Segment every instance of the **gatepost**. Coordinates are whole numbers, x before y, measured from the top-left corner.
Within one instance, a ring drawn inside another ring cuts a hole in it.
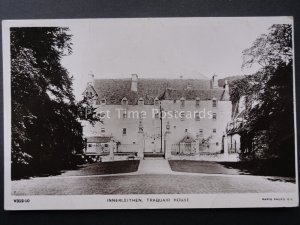
[[[170,135],[171,137],[170,126],[169,122],[168,120],[166,127],[167,130],[166,131],[164,137],[165,135],[165,159],[167,159],[171,158],[171,144]]]
[[[111,137],[111,139],[109,145],[110,154],[109,155],[110,160],[113,161],[114,159],[114,151],[115,143]]]
[[[195,147],[196,151],[197,152],[195,152],[198,157],[200,153],[199,147],[200,143],[200,136],[198,133],[196,136],[195,145],[196,149]]]
[[[145,145],[144,138],[143,125],[141,119],[139,122],[138,140],[138,148],[137,155],[139,159],[143,159],[144,157],[144,150],[145,146],[143,145]]]
[[[224,139],[223,144],[224,146],[223,145],[224,155],[224,160],[228,160],[228,141],[226,133],[223,137]]]

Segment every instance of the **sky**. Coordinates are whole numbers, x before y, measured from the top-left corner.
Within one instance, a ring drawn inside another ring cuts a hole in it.
[[[138,74],[139,78],[205,78],[209,79],[215,74],[220,78],[228,76],[248,74],[257,71],[257,67],[241,70],[242,60],[242,51],[252,45],[253,41],[263,33],[267,33],[270,26],[276,23],[292,23],[291,19],[287,17],[265,17],[221,18],[146,18],[124,19],[98,19],[68,20],[58,24],[68,26],[72,35],[73,53],[63,58],[62,63],[74,78],[74,91],[76,98],[80,98],[89,78],[88,74],[94,74],[95,78],[130,78],[132,74]]]

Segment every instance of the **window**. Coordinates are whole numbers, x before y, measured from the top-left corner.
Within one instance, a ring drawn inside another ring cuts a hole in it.
[[[215,113],[213,113],[212,118],[214,120],[218,119],[217,118],[217,114]]]
[[[88,92],[87,90],[86,95],[86,97],[91,98],[93,96],[92,92]]]
[[[182,97],[180,100],[180,106],[182,109],[185,105],[185,99]]]
[[[156,97],[154,100],[154,105],[157,106],[159,105],[159,99]]]
[[[185,132],[188,132],[188,129],[185,129]]]
[[[174,105],[176,103],[176,99],[174,99],[173,101]]]
[[[155,119],[159,119],[159,113],[155,113]]]
[[[92,144],[88,144],[88,147],[92,147]]]
[[[108,147],[108,144],[105,144],[104,147]]]
[[[200,129],[199,132],[201,138],[203,135],[203,129]]]
[[[217,107],[217,103],[216,99],[213,99],[212,102],[212,107]]]
[[[145,113],[143,112],[139,112],[138,117],[140,120],[146,119],[145,118]]]
[[[200,105],[200,98],[198,96],[196,99],[196,107],[199,107]]]
[[[133,144],[136,144],[136,142],[133,142]]]
[[[138,101],[138,105],[144,105],[144,101],[143,98],[140,98]]]
[[[126,97],[125,96],[122,100],[122,105],[127,105],[128,103],[128,101]]]
[[[106,99],[101,99],[101,104],[106,104]]]
[[[180,120],[183,121],[185,120],[185,112],[182,112],[178,115],[180,116]]]
[[[127,132],[126,128],[123,128],[122,130],[122,134],[125,135],[127,134]]]
[[[195,119],[196,121],[200,121],[200,114],[201,113],[197,112],[195,114]]]
[[[105,133],[105,128],[101,128],[101,133]]]
[[[214,127],[213,132],[214,133],[216,133],[216,129]]]
[[[123,119],[126,119],[127,117],[127,112],[125,112],[127,111],[123,112]]]

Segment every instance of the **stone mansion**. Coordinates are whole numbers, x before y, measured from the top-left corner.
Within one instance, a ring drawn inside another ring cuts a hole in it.
[[[208,154],[223,153],[227,151],[224,143],[226,134],[226,126],[231,120],[232,104],[229,98],[229,86],[226,81],[224,87],[219,87],[216,74],[210,79],[143,79],[134,74],[129,79],[95,79],[92,74],[83,95],[92,99],[97,115],[103,120],[93,125],[82,121],[84,135],[86,139],[85,154],[108,155],[112,156],[132,154],[142,158],[148,156],[160,154],[166,158],[170,158],[178,156],[190,156],[202,154]]]

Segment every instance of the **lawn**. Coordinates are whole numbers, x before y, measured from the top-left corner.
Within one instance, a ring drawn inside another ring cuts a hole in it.
[[[217,174],[232,174],[230,175],[245,174],[241,170],[237,169],[229,168],[217,162],[203,161],[182,160],[169,160],[170,168],[171,166],[172,171],[179,172],[196,173]]]
[[[138,169],[139,164],[139,160],[130,160],[125,161],[119,161],[105,162],[101,162],[90,164],[83,165],[82,167],[77,170],[72,170],[66,171],[60,176],[74,176],[95,175],[99,175],[114,174],[125,173],[136,172]]]

